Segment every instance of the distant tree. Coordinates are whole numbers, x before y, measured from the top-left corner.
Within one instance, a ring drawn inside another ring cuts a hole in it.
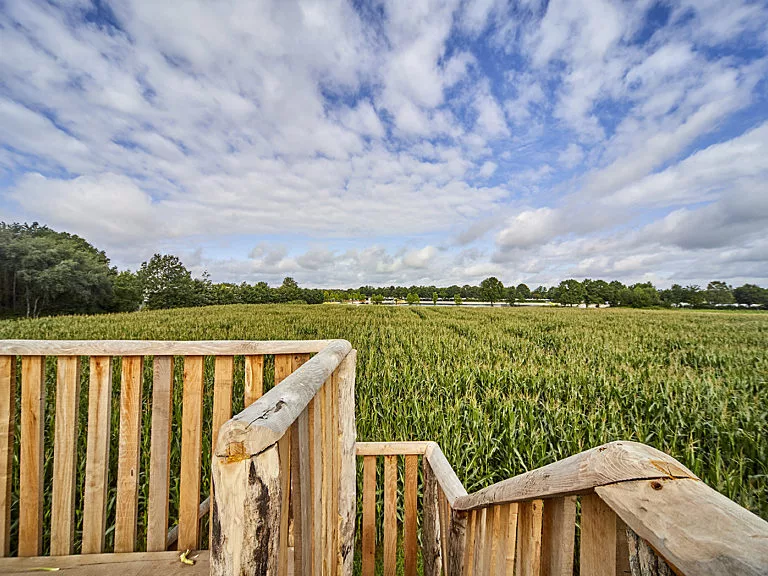
[[[706,302],[706,293],[697,285],[689,285],[684,288],[683,292],[684,302],[688,303],[690,306],[698,308],[704,306]]]
[[[291,277],[285,277],[280,287],[275,290],[275,301],[284,303],[291,302],[296,302],[302,300],[301,290],[297,282]]]
[[[480,285],[480,293],[482,298],[486,301],[490,302],[492,307],[495,302],[502,300],[504,296],[504,286],[496,277],[490,277],[483,280]]]
[[[109,311],[120,312],[130,312],[138,310],[142,303],[143,299],[141,283],[137,275],[128,270],[118,272],[116,272],[111,276],[113,297],[109,307]]]
[[[195,306],[199,300],[191,274],[177,256],[155,254],[149,261],[143,263],[137,274],[142,287],[144,302],[149,309],[156,309]]]
[[[567,279],[569,280],[562,281],[558,287],[556,301],[563,305],[572,306],[577,305],[583,301],[585,293],[584,288],[580,282],[574,279]]]
[[[513,286],[506,289],[505,292],[506,300],[509,306],[514,306],[517,301],[522,299],[514,286]]]
[[[459,306],[462,305],[462,299],[460,294],[458,293],[457,292],[454,296],[454,301],[455,305]]]
[[[757,305],[768,306],[768,289],[752,284],[745,284],[733,290],[733,294],[737,303],[749,306]]]
[[[521,282],[516,288],[517,295],[520,300],[526,300],[531,298],[531,291],[527,285]]]
[[[433,305],[436,305],[438,300],[438,294],[436,291],[432,293],[432,297]]]
[[[538,300],[546,298],[547,290],[548,289],[544,286],[539,286],[531,293],[531,297]]]
[[[735,300],[732,287],[726,283],[721,281],[713,281],[708,284],[706,291],[706,295],[707,303],[711,306],[733,304]]]
[[[418,294],[414,292],[411,292],[407,294],[406,300],[408,304],[408,305],[412,305],[420,303],[419,302],[419,298]]]
[[[582,283],[585,292],[584,301],[586,305],[594,304],[598,306],[609,301],[611,293],[611,289],[609,284],[603,280],[597,280],[585,279]]]
[[[371,300],[372,304],[376,305],[380,305],[383,303],[384,299],[383,295],[377,294],[373,294],[375,295],[371,296]]]

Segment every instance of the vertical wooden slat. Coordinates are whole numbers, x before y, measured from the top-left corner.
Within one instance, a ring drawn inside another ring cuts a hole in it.
[[[311,442],[309,419],[309,406],[299,415],[297,428],[296,441],[298,448],[298,474],[301,479],[299,490],[301,499],[300,520],[301,529],[297,533],[297,546],[301,548],[300,562],[294,562],[296,573],[312,575],[313,536],[312,475],[310,458]]]
[[[477,518],[478,514],[477,510],[471,510],[466,535],[466,551],[463,573],[464,576],[473,576],[475,573],[474,568],[476,544]]]
[[[216,356],[214,360],[214,387],[211,444],[211,454],[215,454],[216,446],[219,430],[224,423],[231,418],[232,412],[232,394],[234,363],[234,357],[230,356]],[[211,483],[209,497],[212,504],[214,501],[214,490],[213,483]],[[211,536],[213,528],[213,522],[209,522],[209,542],[211,542]]]
[[[338,400],[339,380],[338,368],[333,374],[331,381],[331,390],[329,408],[331,427],[331,445],[332,453],[331,457],[332,467],[331,503],[332,519],[331,526],[332,536],[331,543],[332,563],[330,572],[334,576],[338,576],[339,562],[341,556],[340,539],[340,520],[339,495],[341,460],[339,426],[339,404]]]
[[[478,530],[476,536],[476,549],[475,572],[476,576],[486,576],[488,564],[487,536],[488,530],[488,508],[482,508],[478,513],[477,524],[478,522]]]
[[[466,552],[465,547],[468,513],[465,511],[460,511],[452,510],[446,501],[446,506],[450,513],[450,518],[447,545],[448,554],[447,569],[447,574],[457,575],[462,573],[465,561]]]
[[[153,384],[150,459],[148,516],[147,531],[147,552],[165,551],[168,527],[168,520],[170,465],[170,440],[172,428],[172,407],[174,360],[173,356],[155,356],[153,363]]]
[[[396,572],[397,540],[397,456],[384,456],[384,576],[394,576]]]
[[[290,461],[291,451],[291,434],[292,428],[289,428],[282,437],[278,441],[278,450],[280,465],[280,474],[281,494],[279,552],[278,574],[281,576],[287,576],[288,572],[288,542],[290,483],[290,471],[291,465]]]
[[[247,407],[263,395],[264,356],[260,355],[254,355],[250,356],[245,356],[244,365],[245,376],[244,395],[244,405]]]
[[[309,518],[309,471],[307,450],[309,441],[307,422],[307,410],[304,409],[292,427],[291,434],[291,508],[293,516],[294,557],[293,562],[295,573],[310,574],[311,566],[305,559],[311,558],[311,552],[308,546],[311,536],[311,526]],[[292,359],[291,372],[295,371],[310,358],[310,354],[293,354]]]
[[[114,552],[134,552],[136,543],[139,466],[139,448],[140,444],[143,376],[143,356],[131,356],[122,358],[120,413],[119,447],[117,481],[116,518]]]
[[[376,504],[376,474],[377,472],[375,456],[365,456],[363,459],[363,515],[362,538],[362,572],[363,576],[373,576],[375,570]]]
[[[424,457],[422,461],[423,479],[424,484],[422,506],[422,554],[423,572],[424,576],[441,576],[442,558],[440,542],[440,534],[439,515],[438,484],[428,458]]]
[[[543,504],[541,500],[519,503],[517,541],[517,555],[516,576],[539,576],[540,572],[541,556],[542,511]]]
[[[178,546],[180,550],[193,549],[198,548],[199,526],[198,509],[200,504],[201,442],[204,356],[187,356],[184,360],[183,395],[182,428],[182,442],[178,531]]]
[[[582,496],[581,503],[581,532],[580,555],[580,572],[582,576],[613,576],[628,573],[628,547],[625,526],[612,509],[594,493]]]
[[[54,454],[51,519],[51,555],[73,555],[73,545],[75,521],[75,489],[76,455],[80,390],[80,358],[76,356],[60,356],[57,362],[57,377],[55,419]]]
[[[493,576],[503,576],[506,572],[506,543],[508,531],[508,521],[509,507],[506,505],[497,505],[493,507],[493,521],[492,528],[491,549],[490,568],[489,573]]]
[[[313,530],[313,575],[318,576],[322,574],[323,545],[324,523],[325,518],[323,504],[323,459],[322,450],[324,436],[322,426],[322,401],[323,387],[310,402],[309,422],[312,445],[311,449],[312,487],[313,513],[314,517]]]
[[[405,576],[415,576],[416,572],[417,548],[417,488],[418,466],[418,455],[405,455],[405,484],[404,491],[405,503],[404,550]]]
[[[279,563],[278,572],[279,576],[286,576],[288,568],[289,528],[291,497],[291,430],[290,428],[278,442],[278,450],[280,458],[281,492],[281,507],[279,553]],[[284,354],[274,356],[274,385],[276,386],[290,374],[292,369],[292,355]]]
[[[440,487],[438,490],[438,511],[440,530],[440,539],[442,563],[443,567],[443,572],[447,574],[448,568],[448,551],[449,529],[449,520],[447,500],[443,491]]]
[[[332,434],[331,396],[332,378],[329,378],[322,388],[320,396],[321,404],[321,416],[323,440],[322,456],[323,470],[323,575],[330,574],[333,559],[332,546],[332,524],[334,519],[332,509],[332,478],[333,470],[332,445],[333,441]]]
[[[14,436],[16,404],[16,356],[0,356],[0,555],[7,557],[10,553],[10,528],[11,488],[13,473]]]
[[[24,356],[22,360],[21,427],[20,490],[19,515],[19,533],[18,556],[34,556],[42,553],[43,483],[44,431],[45,371],[45,356]]]
[[[569,576],[573,574],[573,563],[575,539],[576,496],[567,497],[555,498],[544,501],[542,540],[542,563],[541,570],[542,576]]]
[[[506,548],[506,574],[512,576],[516,560],[518,515],[519,505],[515,503],[506,504],[507,510],[507,525]]]
[[[100,553],[103,551],[106,525],[106,499],[108,480],[111,412],[112,370],[112,357],[90,357],[89,400],[86,463],[86,473],[83,512],[82,554]]]

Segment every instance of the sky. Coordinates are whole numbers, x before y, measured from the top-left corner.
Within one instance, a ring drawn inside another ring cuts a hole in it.
[[[285,275],[311,287],[475,283],[492,274],[507,284],[549,285],[571,277],[704,285],[711,280],[768,285],[768,3],[737,0],[614,1],[600,0],[457,0],[351,1],[240,0],[159,2],[155,0],[0,0],[0,221],[35,221],[84,237],[109,255],[114,265],[135,269],[155,252],[176,254],[197,275],[207,270],[214,281],[279,283]]]

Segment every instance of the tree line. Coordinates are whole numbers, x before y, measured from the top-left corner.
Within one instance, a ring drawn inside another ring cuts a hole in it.
[[[105,254],[80,237],[39,225],[0,222],[0,315],[36,317],[42,315],[136,311],[142,308],[157,309],[227,304],[301,303],[318,304],[325,302],[368,301],[375,304],[391,298],[414,304],[423,300],[450,301],[457,305],[467,301],[504,302],[513,305],[528,301],[547,300],[568,306],[581,304],[638,307],[687,306],[698,308],[738,304],[768,308],[768,289],[750,283],[734,288],[722,281],[711,281],[706,287],[674,285],[670,288],[659,290],[650,283],[626,285],[617,281],[568,279],[552,287],[541,286],[531,289],[525,284],[505,287],[496,277],[485,278],[479,285],[362,287],[345,289],[325,290],[301,288],[291,277],[285,278],[280,286],[272,287],[265,283],[213,283],[207,273],[196,279],[177,256],[156,254],[134,271],[116,269]]]

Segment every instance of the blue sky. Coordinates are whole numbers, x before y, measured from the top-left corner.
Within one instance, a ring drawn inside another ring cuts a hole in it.
[[[711,279],[768,284],[768,4],[735,0],[609,2],[604,0],[526,1],[479,0],[370,2],[262,0],[208,2],[0,0],[0,219],[36,221],[83,236],[108,253],[117,266],[135,268],[156,251],[176,253],[198,274],[207,268],[214,280],[279,282],[286,274],[309,286],[475,283],[492,274],[508,283],[551,284],[567,277],[706,284]]]

